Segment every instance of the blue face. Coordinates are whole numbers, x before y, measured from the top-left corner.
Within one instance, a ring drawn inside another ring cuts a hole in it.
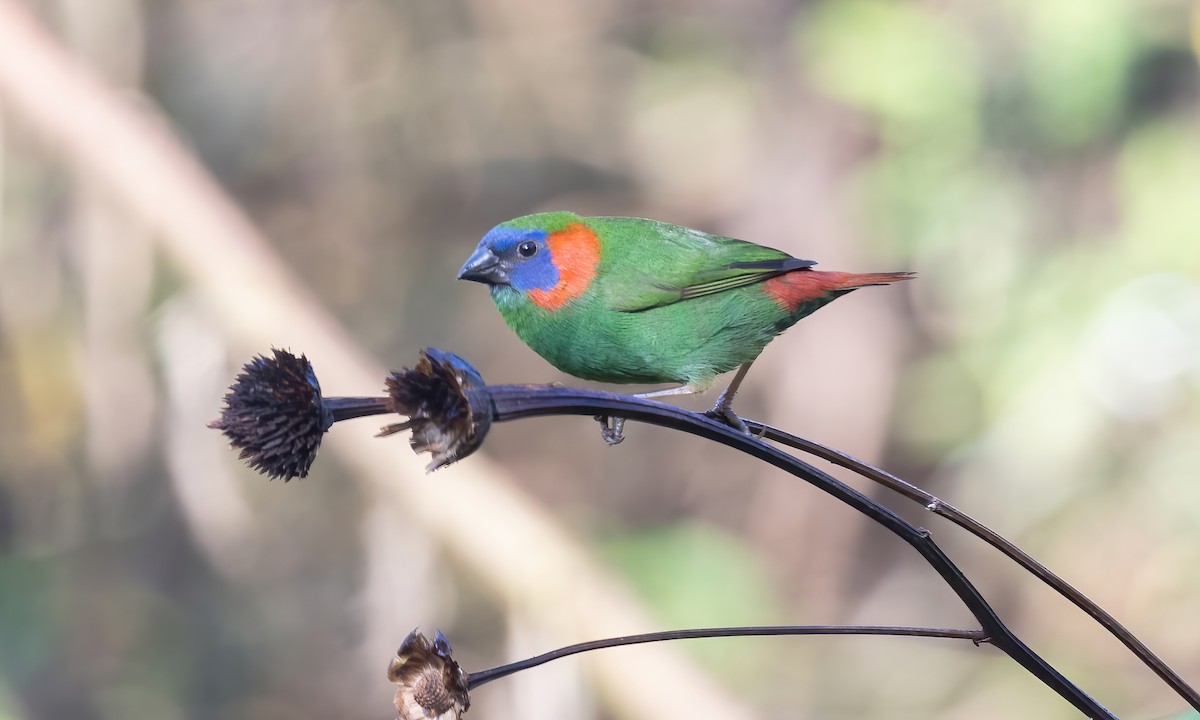
[[[494,286],[507,284],[524,293],[534,289],[549,290],[557,286],[561,277],[546,242],[547,234],[544,230],[497,226],[486,234],[460,274],[465,279],[480,279]],[[478,266],[479,258],[490,256],[495,259],[494,267],[481,274],[469,272],[474,264]]]

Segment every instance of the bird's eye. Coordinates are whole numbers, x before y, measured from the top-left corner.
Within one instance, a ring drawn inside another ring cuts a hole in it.
[[[531,257],[537,253],[538,247],[535,242],[527,240],[519,244],[516,251],[523,257],[527,258]]]

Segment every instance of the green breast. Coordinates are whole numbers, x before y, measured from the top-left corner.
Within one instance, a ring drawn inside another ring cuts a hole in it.
[[[505,321],[529,347],[562,371],[584,379],[615,383],[675,383],[705,386],[716,376],[754,359],[775,335],[799,318],[790,318],[758,285],[638,312],[622,312],[602,307],[598,293],[590,293],[554,311],[543,310],[509,286],[494,287],[492,295]]]

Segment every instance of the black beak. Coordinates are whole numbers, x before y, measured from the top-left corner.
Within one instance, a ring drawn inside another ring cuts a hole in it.
[[[467,280],[485,283],[491,285],[508,284],[509,280],[506,269],[498,256],[486,247],[480,245],[461,268],[457,277],[461,280]]]

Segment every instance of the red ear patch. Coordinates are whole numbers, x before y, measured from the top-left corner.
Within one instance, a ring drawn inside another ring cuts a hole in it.
[[[526,294],[538,306],[547,310],[557,310],[570,301],[582,295],[590,286],[600,261],[600,242],[595,232],[581,223],[574,223],[562,230],[549,235],[546,242],[551,254],[552,261],[559,274],[559,282],[550,290],[532,289]]]

